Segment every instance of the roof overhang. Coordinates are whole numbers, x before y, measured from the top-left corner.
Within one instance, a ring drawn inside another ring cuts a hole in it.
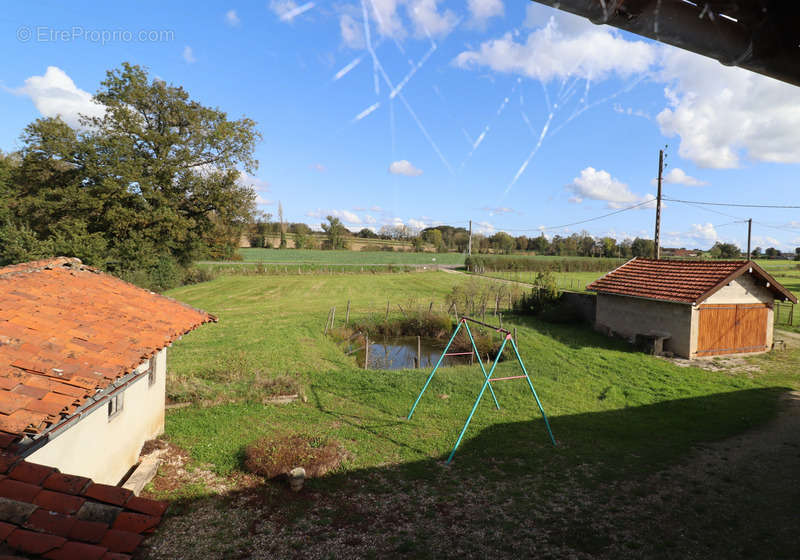
[[[795,85],[800,85],[800,28],[797,24],[800,17],[800,2],[794,0],[533,0],[587,18],[595,24],[606,24],[715,59],[724,65],[737,66]]]
[[[772,292],[776,299],[783,300],[787,300],[797,304],[797,298],[787,289],[778,282],[754,261],[747,261],[742,266],[712,288],[697,298],[693,305],[698,305],[732,281],[749,272],[755,276],[762,279],[765,283],[764,287]]]

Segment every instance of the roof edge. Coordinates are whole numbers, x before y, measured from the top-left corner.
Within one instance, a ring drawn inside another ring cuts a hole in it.
[[[634,257],[617,267],[609,271],[599,278],[593,281],[584,288],[588,291],[593,291],[597,292],[596,288],[592,288],[593,285],[601,280],[607,276],[621,269],[625,266],[635,261],[638,257]]]
[[[769,284],[766,288],[775,294],[778,293],[784,296],[785,299],[789,299],[793,303],[797,303],[797,297],[776,280],[753,260],[745,261],[741,266],[716,285],[704,293],[695,300],[694,304],[699,305],[730,282],[738,278],[751,270],[754,272]]]

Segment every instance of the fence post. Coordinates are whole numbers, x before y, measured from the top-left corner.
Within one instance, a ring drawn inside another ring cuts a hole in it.
[[[385,315],[385,322],[388,321],[388,317],[390,304],[390,302],[387,298],[387,303]]]
[[[417,368],[421,368],[421,338],[418,334],[417,339]]]
[[[369,351],[369,341],[368,334],[369,333],[365,334],[365,358],[364,369],[368,369]]]
[[[347,326],[349,322],[350,309],[350,305],[351,303],[349,299],[347,302],[346,312],[345,325],[346,326]]]

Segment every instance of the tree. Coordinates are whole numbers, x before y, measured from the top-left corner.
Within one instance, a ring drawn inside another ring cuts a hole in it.
[[[500,231],[491,236],[489,240],[492,247],[504,253],[510,253],[516,247],[516,243],[513,237],[507,233]]]
[[[281,202],[279,200],[278,205],[278,211],[280,231],[280,243],[279,248],[284,250],[287,246],[286,237],[286,224],[284,220],[284,216]]]
[[[372,230],[368,228],[362,228],[356,235],[360,238],[377,239],[379,236]]]
[[[529,240],[527,236],[523,235],[519,235],[521,236],[516,237],[515,241],[516,245],[516,249],[520,251],[527,251],[528,249]]]
[[[772,247],[765,249],[765,255],[767,258],[772,259],[779,257],[781,253],[779,250],[773,247]]]
[[[654,244],[653,240],[636,237],[631,244],[631,250],[632,256],[637,257],[652,258],[654,255]]]
[[[795,255],[794,260],[796,261],[800,261],[800,247],[797,247],[795,250]]]
[[[52,251],[80,257],[118,273],[140,269],[149,270],[175,263],[187,265],[200,255],[230,256],[255,212],[255,193],[251,186],[240,184],[240,168],[252,173],[257,165],[252,153],[259,136],[251,119],[230,120],[224,112],[193,101],[184,89],[150,77],[144,68],[126,63],[108,73],[94,98],[104,109],[101,117],[81,117],[82,129],[76,132],[58,118],[42,118],[27,126],[22,136],[21,164],[13,175],[10,209],[13,219],[21,222],[41,243],[52,242]]]
[[[602,252],[604,257],[613,257],[617,256],[618,251],[617,246],[617,241],[613,238],[609,237],[605,237],[601,239],[602,247]]]
[[[321,227],[327,236],[328,249],[342,249],[346,247],[346,241],[345,239],[346,229],[339,218],[330,215],[326,217],[328,223],[322,223]]]
[[[716,242],[711,251],[712,256],[716,258],[734,259],[741,257],[741,250],[735,244],[729,243]]]
[[[443,238],[442,232],[438,229],[427,229],[419,236],[427,242],[433,245],[437,252],[444,252],[446,249]]]
[[[539,236],[533,239],[529,242],[528,248],[536,252],[536,254],[541,255],[546,254],[549,248],[549,242],[542,232]]]
[[[751,255],[753,259],[758,259],[761,255],[762,250],[760,247],[756,247],[751,251]]]

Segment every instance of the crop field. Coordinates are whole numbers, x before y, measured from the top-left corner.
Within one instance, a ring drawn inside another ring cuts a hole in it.
[[[205,557],[226,557],[273,533],[283,536],[266,546],[272,556],[291,556],[297,548],[313,546],[314,555],[367,555],[376,548],[425,558],[459,555],[441,547],[453,523],[474,550],[505,551],[503,535],[525,532],[532,511],[545,524],[551,514],[537,505],[557,498],[565,488],[589,494],[606,485],[641,479],[683,459],[695,445],[731,436],[770,420],[778,407],[778,397],[787,387],[800,388],[796,370],[800,349],[744,359],[745,368],[715,371],[679,365],[632,351],[625,343],[602,336],[583,326],[546,324],[531,318],[504,316],[504,325],[517,328],[520,350],[551,423],[559,447],[551,446],[540,415],[524,379],[495,384],[499,411],[484,397],[451,467],[442,467],[483,380],[478,367],[449,367],[438,372],[411,421],[404,419],[429,371],[421,370],[365,371],[322,332],[330,307],[337,306],[337,324],[343,323],[346,301],[351,301],[351,318],[382,316],[389,300],[393,314],[417,304],[439,307],[455,283],[473,281],[467,276],[430,271],[400,274],[257,276],[229,276],[171,291],[168,295],[216,314],[220,322],[204,326],[175,344],[169,354],[168,394],[172,400],[195,402],[193,406],[167,412],[166,439],[189,453],[189,471],[208,472],[200,481],[176,486],[157,477],[149,492],[181,503],[154,540],[153,559],[191,551]],[[347,449],[347,459],[333,474],[307,482],[309,497],[297,501],[276,483],[257,486],[271,513],[257,512],[238,481],[249,480],[243,470],[243,448],[257,437],[277,433],[302,433],[314,438],[333,438]],[[194,519],[230,509],[235,502],[243,514],[224,515],[205,529],[213,538],[198,544]],[[263,403],[286,379],[305,398],[284,406]],[[390,530],[397,515],[409,515],[426,529],[417,535]],[[500,363],[497,377],[519,374],[514,362]],[[420,502],[445,511],[444,518],[428,517]],[[363,541],[366,521],[378,531]],[[234,494],[215,498],[221,487]],[[252,516],[264,520],[249,526]]]

